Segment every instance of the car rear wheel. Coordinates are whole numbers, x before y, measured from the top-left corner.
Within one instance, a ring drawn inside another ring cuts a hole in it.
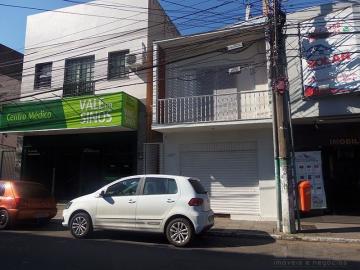
[[[4,209],[1,209],[0,212],[0,230],[3,229],[7,228],[10,224],[10,217],[8,211]]]
[[[70,225],[70,229],[71,233],[75,238],[79,238],[79,239],[88,237],[91,233],[93,228],[92,229],[92,224],[91,219],[89,215],[83,212],[81,212],[76,214],[71,218]]]
[[[166,236],[169,242],[173,245],[179,247],[183,247],[189,244],[191,241],[193,237],[193,229],[190,223],[187,219],[183,218],[175,218],[169,222],[166,228]]]

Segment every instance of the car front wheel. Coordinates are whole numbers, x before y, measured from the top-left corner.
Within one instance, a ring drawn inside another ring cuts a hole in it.
[[[169,222],[166,228],[166,236],[169,242],[173,245],[179,247],[183,247],[189,244],[191,241],[193,237],[193,229],[190,223],[187,219],[183,218],[175,218]]]
[[[0,212],[0,230],[7,228],[10,224],[10,217],[8,211],[4,209],[1,209]]]
[[[77,213],[71,218],[70,225],[70,229],[71,233],[75,238],[79,238],[79,239],[88,237],[91,234],[92,230],[92,224],[91,219],[89,215],[83,212],[79,212],[81,213]]]

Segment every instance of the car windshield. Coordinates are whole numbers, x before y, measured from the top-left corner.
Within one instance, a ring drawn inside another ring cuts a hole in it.
[[[49,192],[45,187],[40,184],[36,183],[32,183],[16,182],[18,183],[13,183],[13,185],[18,195],[23,198],[46,198],[51,196]]]

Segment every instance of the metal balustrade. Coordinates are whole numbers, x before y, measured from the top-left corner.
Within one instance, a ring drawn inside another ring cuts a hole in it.
[[[267,119],[271,117],[271,111],[269,91],[265,90],[266,91],[244,91],[232,93],[181,97],[175,98],[159,99],[157,102],[157,115],[156,124],[162,124],[196,123],[205,122],[230,121],[243,120]]]

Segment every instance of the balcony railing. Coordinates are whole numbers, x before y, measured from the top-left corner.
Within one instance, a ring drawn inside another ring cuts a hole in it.
[[[269,91],[244,91],[235,93],[210,95],[194,96],[183,97],[163,99],[159,99],[157,103],[157,124],[169,124],[190,123],[209,122],[226,121],[247,120],[266,119],[271,118],[271,111]]]
[[[90,95],[94,94],[95,88],[95,82],[91,81],[83,81],[85,82],[68,83],[64,83],[63,88],[63,96],[73,96]]]

